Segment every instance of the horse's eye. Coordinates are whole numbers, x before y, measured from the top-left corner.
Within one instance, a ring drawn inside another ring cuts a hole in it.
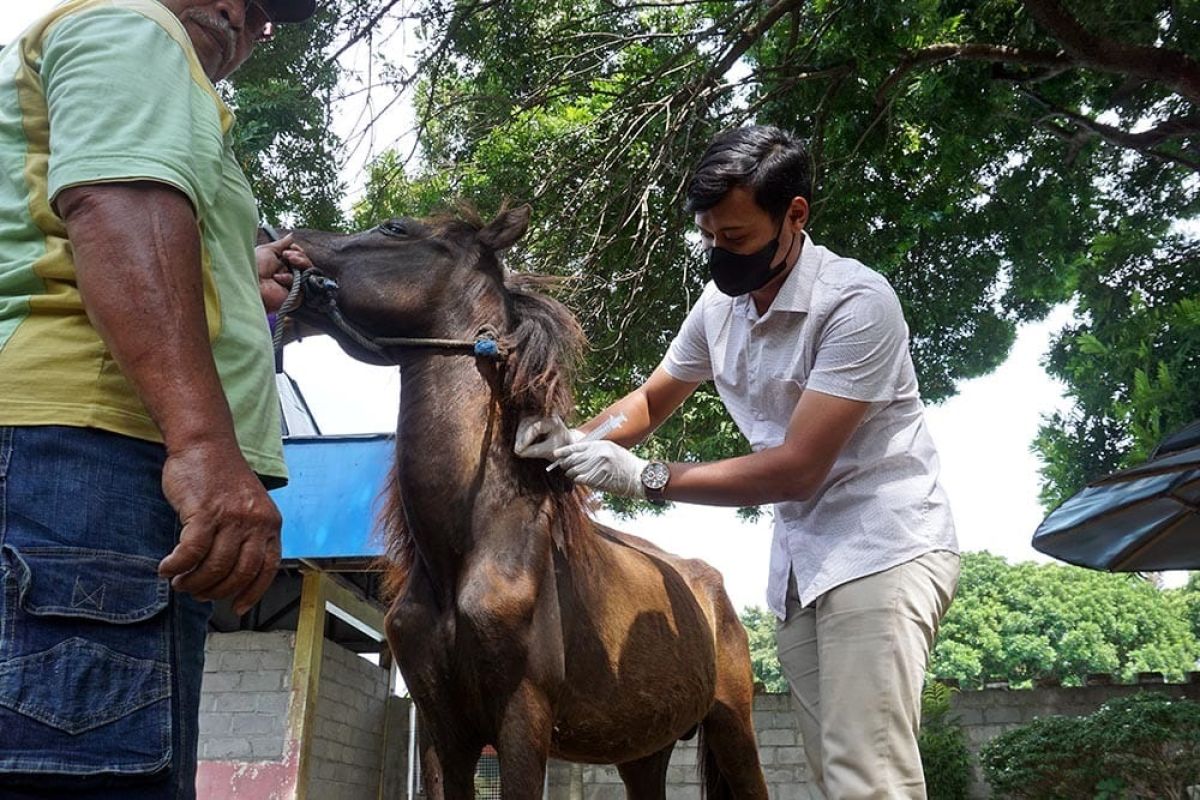
[[[379,225],[379,230],[386,235],[396,237],[402,237],[407,236],[409,232],[404,223],[398,220],[390,220]]]

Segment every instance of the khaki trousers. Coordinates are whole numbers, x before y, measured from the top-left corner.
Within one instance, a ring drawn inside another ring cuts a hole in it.
[[[777,626],[777,643],[780,663],[798,702],[803,742],[814,786],[828,800],[864,800],[868,798],[926,798],[926,792],[917,742],[925,671],[937,628],[954,595],[959,573],[959,556],[947,551],[935,551],[890,569],[835,587],[806,608],[800,607],[794,579],[790,580],[786,620]]]

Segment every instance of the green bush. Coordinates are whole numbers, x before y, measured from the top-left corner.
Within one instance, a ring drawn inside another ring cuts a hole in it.
[[[941,683],[929,683],[922,694],[922,708],[924,720],[918,741],[929,800],[965,800],[968,796],[971,760],[964,733],[956,718],[950,716],[950,700],[955,690]]]
[[[1093,793],[1090,788],[1078,788],[1097,777],[1096,767],[1092,760],[1094,755],[1084,744],[1085,720],[1080,718],[1045,717],[996,737],[981,748],[980,759],[985,777],[997,797],[1036,800],[1051,798],[1091,800]]]
[[[1200,783],[1200,703],[1151,692],[1112,700],[1090,716],[1078,718],[1046,717],[997,737],[982,748],[981,761],[986,778],[998,798],[1060,798],[1064,800],[1137,800],[1155,798],[1186,799],[1188,786]]]

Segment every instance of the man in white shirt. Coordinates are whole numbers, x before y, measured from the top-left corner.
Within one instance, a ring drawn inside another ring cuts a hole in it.
[[[574,431],[549,417],[521,421],[515,451],[524,457],[552,459],[576,482],[623,496],[729,506],[775,505],[774,530],[767,599],[778,620],[779,658],[799,703],[804,745],[814,784],[829,798],[926,797],[917,740],[924,675],[935,633],[955,591],[960,565],[948,501],[938,479],[938,457],[924,422],[902,308],[883,276],[812,241],[806,232],[811,192],[811,161],[803,141],[775,127],[750,126],[723,133],[710,144],[689,185],[688,203],[709,253],[712,280],[686,319],[661,364],[644,384]],[[734,421],[753,447],[750,455],[706,463],[646,462],[625,449],[647,438],[705,380],[712,380]],[[582,436],[615,413],[627,420],[608,440],[581,442]]]

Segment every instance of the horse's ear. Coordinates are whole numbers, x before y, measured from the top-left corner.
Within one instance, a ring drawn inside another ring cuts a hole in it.
[[[482,244],[494,251],[501,251],[507,249],[524,235],[529,223],[532,209],[530,205],[526,204],[516,208],[504,211],[479,232],[479,239]]]

